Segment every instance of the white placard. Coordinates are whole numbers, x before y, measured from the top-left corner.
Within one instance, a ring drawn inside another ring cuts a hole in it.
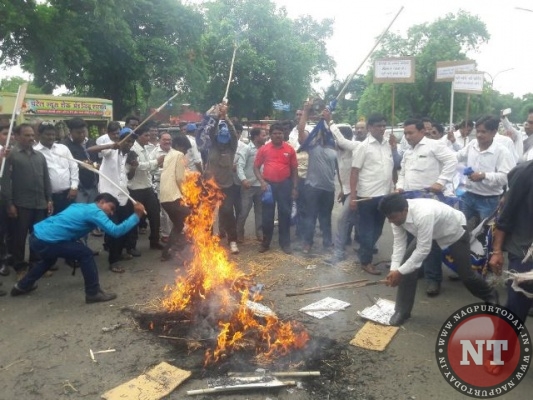
[[[481,94],[483,90],[484,80],[484,75],[482,72],[472,73],[465,73],[461,72],[455,74],[453,82],[453,90],[456,92],[466,93],[473,94]]]
[[[415,81],[414,72],[414,58],[410,57],[406,57],[402,58],[391,58],[375,60],[374,67],[374,83],[411,83]]]
[[[389,321],[395,311],[395,302],[385,299],[380,298],[374,305],[366,308],[362,311],[357,312],[360,317],[379,323],[383,325],[390,325]]]
[[[436,63],[436,72],[435,81],[453,81],[454,75],[459,72],[467,72],[476,70],[476,65],[475,61],[469,60],[465,60],[463,61],[445,61]]]
[[[298,310],[316,318],[321,319],[338,311],[342,311],[351,304],[340,300],[329,297],[323,299]]]

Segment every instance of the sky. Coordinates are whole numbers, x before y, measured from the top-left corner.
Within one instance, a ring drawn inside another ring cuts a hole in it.
[[[306,13],[317,19],[330,18],[334,19],[334,34],[327,42],[328,54],[334,58],[337,64],[336,72],[338,79],[343,80],[358,67],[375,43],[376,39],[387,26],[403,4],[404,8],[389,31],[405,36],[407,29],[413,25],[433,21],[450,13],[455,13],[461,9],[479,17],[486,25],[491,38],[488,43],[482,45],[478,52],[467,55],[478,62],[478,71],[484,71],[492,76],[494,89],[502,93],[512,93],[517,97],[533,91],[533,76],[532,69],[533,57],[530,41],[533,24],[533,12],[519,10],[515,7],[533,10],[532,0],[493,0],[489,1],[471,0],[446,0],[442,1],[418,0],[406,0],[402,3],[396,0],[372,0],[366,1],[346,0],[273,0],[279,7],[284,6],[292,19]],[[0,70],[0,78],[15,75],[21,75],[20,69]],[[333,77],[323,76],[318,88],[326,88]],[[365,73],[369,66],[368,61],[359,73]],[[490,77],[486,74],[486,79],[490,81]]]
[[[337,64],[336,71],[338,78],[342,80],[355,71],[374,45],[376,40],[403,5],[405,7],[389,30],[405,37],[409,27],[426,22],[430,23],[450,13],[456,13],[461,9],[479,17],[486,25],[491,38],[488,43],[482,45],[477,53],[468,53],[469,57],[477,61],[478,70],[492,75],[494,89],[502,93],[512,93],[519,97],[529,92],[533,92],[533,54],[528,40],[533,32],[533,12],[518,10],[515,7],[533,10],[533,3],[529,0],[493,0],[489,1],[471,0],[447,0],[441,1],[419,0],[371,0],[367,1],[347,0],[273,0],[280,6],[284,6],[291,18],[307,13],[316,19],[330,18],[334,19],[334,34],[327,42],[328,54],[334,58]],[[368,61],[359,73],[365,73],[370,65]],[[329,82],[325,78],[319,88],[325,88]],[[486,79],[490,82],[491,78],[486,74]]]

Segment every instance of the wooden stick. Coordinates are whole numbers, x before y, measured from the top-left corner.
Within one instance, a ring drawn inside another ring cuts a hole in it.
[[[16,117],[20,114],[22,108],[22,104],[27,90],[28,83],[26,82],[19,86],[11,118],[6,141],[5,147],[6,151],[9,147],[9,146]],[[7,158],[3,157],[0,169],[0,178],[2,178],[5,167],[5,162]]]
[[[340,289],[349,287],[354,286],[358,288],[360,287],[371,286],[380,284],[384,284],[386,283],[385,279],[380,281],[362,282],[357,283],[357,281],[338,284],[336,286],[317,288],[312,290],[289,293],[286,293],[286,297],[290,297],[308,294],[313,293],[317,293],[323,291],[336,289]]]
[[[319,376],[321,375],[320,371],[289,371],[271,372],[265,371],[263,376],[287,377],[292,377],[315,376]],[[227,375],[230,376],[251,376],[262,375],[257,372],[248,373],[244,372],[228,372]]]
[[[282,387],[287,386],[292,386],[296,385],[296,381],[273,381],[269,382],[265,382],[263,385],[255,384],[232,386],[224,386],[204,389],[190,390],[186,392],[188,395],[207,394],[224,392],[231,391],[243,391],[258,388]]]
[[[96,360],[94,356],[94,354],[91,348],[89,351],[90,352],[90,356],[93,362],[96,362]]]
[[[225,93],[223,98],[223,102],[226,103],[227,103],[228,99],[227,98],[229,91],[230,85],[232,78],[234,65],[236,54],[237,48],[237,44],[235,43],[231,62],[229,75]]]
[[[93,352],[93,356],[95,354],[100,354],[116,352],[116,349],[107,349],[109,350],[105,350],[97,351]]]
[[[309,288],[307,289],[303,289],[303,291],[306,291],[319,289],[326,288],[335,287],[340,285],[351,284],[366,282],[369,280],[367,279],[361,279],[363,280],[358,280],[345,282],[335,283],[333,284],[321,285],[314,287]]]

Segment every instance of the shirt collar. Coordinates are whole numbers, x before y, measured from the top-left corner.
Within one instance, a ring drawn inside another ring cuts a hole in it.
[[[479,148],[479,144],[477,140],[474,140],[474,142],[473,147],[480,153],[490,153],[494,154],[496,149],[496,144],[494,140],[493,141],[490,146],[486,150],[482,150]]]

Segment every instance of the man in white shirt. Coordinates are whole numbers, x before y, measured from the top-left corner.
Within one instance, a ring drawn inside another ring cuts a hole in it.
[[[528,110],[527,122],[525,122],[524,127],[526,137],[524,139],[523,133],[514,128],[510,122],[507,117],[502,115],[501,120],[504,128],[510,135],[509,137],[514,141],[515,147],[519,154],[520,158],[517,162],[523,162],[533,160],[533,108]],[[520,145],[522,146],[520,150]]]
[[[496,143],[494,139],[499,125],[499,120],[491,116],[485,116],[476,122],[476,140],[472,141],[465,147],[457,153],[457,160],[464,163],[472,169],[465,184],[466,191],[462,197],[461,208],[468,222],[472,217],[479,217],[480,222],[493,214],[498,206],[504,188],[507,184],[507,174],[515,165],[513,157],[506,148]]]
[[[138,136],[131,150],[137,154],[138,158],[138,166],[133,177],[128,183],[128,188],[132,197],[145,206],[150,226],[150,231],[149,240],[151,249],[157,249],[162,250],[163,248],[159,241],[160,227],[160,205],[152,185],[152,174],[163,164],[164,156],[160,156],[156,158],[147,151],[146,146],[150,139],[149,128],[145,125],[138,127],[136,133]],[[127,250],[134,256],[139,253],[135,248]]]
[[[128,193],[128,179],[132,178],[135,173],[135,169],[138,164],[134,153],[130,155],[130,150],[135,142],[136,134],[127,135],[133,131],[129,128],[123,128],[115,141],[91,147],[86,150],[91,153],[99,152],[102,158],[102,162],[99,171],[114,182],[123,190]],[[136,240],[136,233],[137,226],[124,235],[116,238],[109,235],[105,235],[104,240],[109,251],[108,258],[110,272],[121,273],[126,272],[119,262],[126,256],[122,256],[122,251],[130,246],[130,244]],[[119,224],[126,220],[130,216],[133,211],[133,204],[123,192],[107,180],[101,177],[98,184],[98,189],[99,193],[108,193],[115,197],[118,201],[118,206],[111,218],[114,223]],[[126,140],[120,144],[118,143],[127,136]]]
[[[197,146],[195,134],[197,127],[195,123],[190,123],[186,125],[185,131],[186,135],[190,142],[191,148],[187,151],[186,155],[188,163],[188,170],[198,172],[203,172],[202,158]]]
[[[456,132],[450,131],[447,136],[447,144],[449,148],[455,151],[458,151],[467,145],[473,138],[471,134],[474,128],[474,123],[470,120],[466,121],[462,121],[459,125],[459,128]]]
[[[396,188],[397,192],[427,190],[437,193],[442,193],[446,187],[451,182],[456,171],[457,161],[455,154],[440,141],[430,139],[425,136],[426,132],[422,121],[415,119],[410,119],[404,122],[404,136],[410,147],[403,155]],[[431,296],[439,295],[440,291],[440,286],[442,279],[442,252],[435,243],[433,248],[423,266],[427,285],[426,293]]]
[[[348,135],[347,128],[351,131],[350,127],[333,124],[329,127],[336,142],[337,160],[339,167],[339,177],[341,185],[341,191],[336,200],[342,204],[342,208],[337,216],[335,225],[336,229],[334,236],[334,256],[330,261],[333,265],[345,259],[345,248],[348,238],[350,227],[352,223],[356,224],[356,216],[357,210],[351,210],[349,198],[350,192],[350,176],[354,151],[361,145],[361,141],[354,141],[352,137]],[[357,232],[358,226],[355,227]],[[358,125],[362,124],[359,121]]]
[[[365,272],[375,275],[382,274],[372,263],[374,246],[381,235],[385,217],[377,208],[381,197],[390,193],[393,187],[393,175],[394,163],[391,146],[385,135],[386,121],[383,115],[373,114],[368,119],[369,136],[354,150],[350,179],[350,209],[355,211],[359,207],[359,241],[360,245],[359,256],[362,268]]]
[[[167,132],[163,132],[160,136],[159,142],[155,149],[152,152],[152,156],[156,158],[156,159],[161,156],[166,156],[172,148],[172,136]],[[166,243],[169,239],[172,227],[172,223],[168,215],[165,210],[161,206],[160,215],[160,224],[161,242]],[[154,188],[159,199],[160,199],[160,178],[162,171],[162,165],[153,174],[153,180]]]
[[[391,259],[391,270],[386,279],[388,286],[398,287],[394,314],[389,321],[390,325],[399,326],[410,317],[414,302],[419,269],[432,248],[432,241],[436,241],[441,249],[448,248],[457,268],[458,275],[468,290],[476,297],[488,303],[498,304],[498,293],[472,269],[470,257],[470,241],[469,234],[465,229],[466,221],[464,215],[459,211],[441,202],[431,199],[417,199],[407,200],[400,194],[392,194],[383,198],[378,208],[388,219],[392,226],[394,238],[393,251]],[[407,245],[408,234],[414,235],[416,246]]]
[[[43,154],[46,160],[52,189],[53,215],[58,214],[74,202],[78,193],[79,177],[79,171],[77,162],[67,160],[73,158],[69,148],[62,144],[56,143],[58,133],[53,123],[42,122],[38,127],[39,141],[33,148]]]
[[[117,121],[110,121],[107,127],[107,133],[101,136],[96,139],[96,145],[102,145],[110,143],[117,142],[120,134],[121,128],[120,123]]]
[[[235,158],[236,169],[236,173],[241,186],[241,211],[237,218],[237,242],[244,242],[245,223],[253,204],[254,210],[256,239],[261,242],[263,238],[262,227],[262,194],[261,185],[254,172],[254,165],[255,157],[259,148],[265,144],[267,137],[266,129],[256,127],[251,129],[250,134],[250,142],[238,147]]]

